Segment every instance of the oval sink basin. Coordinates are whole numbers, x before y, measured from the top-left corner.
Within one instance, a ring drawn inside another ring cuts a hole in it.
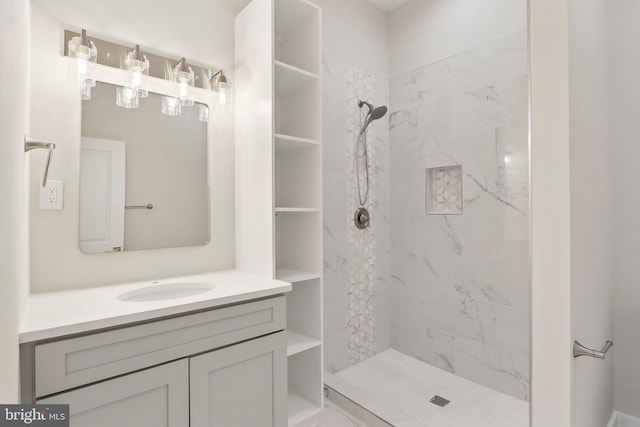
[[[143,302],[167,300],[192,296],[207,292],[214,288],[214,284],[204,283],[172,283],[168,284],[161,284],[137,289],[120,294],[117,298],[122,301],[131,302]]]

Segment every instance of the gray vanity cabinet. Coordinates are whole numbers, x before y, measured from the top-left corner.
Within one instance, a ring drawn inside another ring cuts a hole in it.
[[[287,392],[286,375],[286,339],[283,332],[195,357],[190,358],[190,391],[191,427],[246,426],[274,427],[287,425]]]
[[[189,406],[188,361],[184,359],[64,393],[48,398],[36,400],[37,404],[70,404],[70,425],[74,427],[185,427],[189,426]]]
[[[285,297],[280,296],[250,302],[67,339],[23,345],[23,361],[30,360],[32,365],[23,376],[23,386],[32,391],[30,401],[46,404],[70,404],[71,427],[203,427],[207,426],[230,427],[285,427],[287,423],[286,312]]]

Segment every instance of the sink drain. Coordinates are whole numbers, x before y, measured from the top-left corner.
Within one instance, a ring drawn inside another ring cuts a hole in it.
[[[450,403],[450,401],[440,396],[437,395],[430,399],[430,402],[438,406],[443,407]]]

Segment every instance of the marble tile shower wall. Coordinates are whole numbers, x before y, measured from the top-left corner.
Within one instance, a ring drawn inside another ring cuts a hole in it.
[[[389,251],[390,279],[387,292],[391,300],[391,336],[393,348],[478,383],[523,399],[529,399],[529,346],[528,173],[527,115],[528,97],[526,32],[521,31],[391,79],[390,156],[391,176],[391,227]],[[425,168],[461,164],[463,177],[463,215],[425,215]]]
[[[362,122],[361,110],[357,106],[357,99],[363,99],[377,105],[388,105],[388,80],[338,59],[325,56],[323,63],[323,157],[324,254],[325,368],[331,372],[336,372],[363,360],[390,346],[390,322],[391,298],[384,293],[386,289],[384,277],[388,277],[388,254],[390,226],[389,171],[389,158],[390,154],[388,116],[371,125],[367,134],[370,165],[371,184],[367,206],[371,214],[371,227],[365,230],[358,230],[353,223],[353,215],[359,205],[354,162],[356,138]]]

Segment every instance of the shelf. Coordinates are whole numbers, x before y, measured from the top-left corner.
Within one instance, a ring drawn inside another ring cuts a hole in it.
[[[280,208],[319,208],[322,202],[320,190],[322,182],[321,155],[320,145],[311,139],[287,137],[289,139],[281,139],[276,136],[275,163],[275,207]],[[311,212],[305,209],[300,211]],[[287,209],[285,211],[295,211]]]
[[[276,152],[279,154],[284,154],[301,150],[314,149],[320,146],[320,141],[312,139],[293,136],[289,135],[279,134],[275,134],[274,136],[276,144]]]
[[[317,208],[313,208],[291,207],[276,207],[275,210],[276,213],[319,213],[321,209]]]
[[[302,422],[318,414],[322,411],[321,407],[290,391],[288,398],[288,409],[289,413],[288,426],[293,427]]]
[[[317,347],[321,345],[321,341],[313,338],[291,329],[286,329],[287,339],[287,356],[291,356],[313,348]]]
[[[287,64],[280,61],[274,61],[275,69],[275,81],[276,93],[281,96],[285,96],[290,93],[299,91],[299,90],[312,84],[318,84],[318,75],[309,72],[304,70]]]
[[[276,266],[286,266],[297,270],[308,271],[321,271],[322,267],[322,219],[320,214],[283,214],[275,215]]]
[[[277,70],[279,68],[283,70],[287,70],[286,73],[299,74],[301,78],[305,78],[309,81],[318,80],[318,75],[309,71],[303,69],[279,60],[274,60],[274,64]]]
[[[274,54],[276,60],[280,60],[312,72],[319,72],[320,66],[320,9],[306,0],[275,0],[275,7],[275,33]]]
[[[283,268],[277,268],[276,273],[276,279],[285,281],[290,283],[294,283],[316,279],[320,279],[321,275],[317,273],[296,270]]]

